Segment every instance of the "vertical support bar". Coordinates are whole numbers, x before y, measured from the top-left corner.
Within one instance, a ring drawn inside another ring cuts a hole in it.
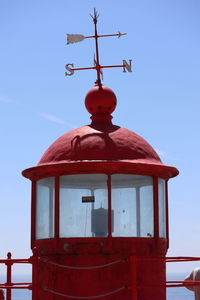
[[[108,236],[110,239],[111,241],[112,235],[112,210],[111,195],[111,175],[108,175],[107,183],[108,191]]]
[[[36,237],[36,182],[34,181],[32,182],[31,195],[31,249],[33,249],[34,245],[33,246],[34,242],[34,241]]]
[[[95,39],[96,53],[96,64],[97,78],[97,82],[99,86],[101,86],[101,82],[100,73],[101,70],[99,62],[99,58],[98,43],[98,36],[99,38],[97,31],[97,24],[98,16],[96,11],[94,8],[94,13],[93,20],[95,27],[95,36],[94,34]]]
[[[55,199],[54,194],[55,184],[53,181],[53,187],[51,182],[50,180],[50,183],[48,187],[49,189],[49,238],[53,238],[55,233],[54,230],[54,226],[55,222],[54,217],[54,206],[55,208],[54,203]]]
[[[92,202],[91,208],[92,206],[91,211],[92,209],[91,214],[94,210],[94,202]],[[94,189],[90,189],[91,193],[91,196],[94,196]],[[95,237],[95,233],[93,231],[92,233],[92,237]]]
[[[131,300],[136,300],[138,299],[137,294],[137,276],[136,278],[137,270],[137,260],[136,256],[132,254],[130,257],[131,276]]]
[[[0,300],[4,300],[5,299],[4,296],[4,290],[2,289],[0,289]]]
[[[33,254],[30,259],[30,261],[32,265],[32,300],[38,300],[38,272],[39,274],[38,266],[38,262],[37,249],[35,246],[33,249]]]
[[[140,187],[136,187],[136,218],[137,237],[140,237],[141,235],[141,217],[140,202]]]
[[[166,209],[166,232],[167,244],[167,248],[169,248],[169,215],[168,200],[168,181],[165,181],[165,193]]]
[[[153,177],[153,191],[154,207],[154,238],[159,238],[159,215],[158,198],[158,179],[157,177]]]
[[[55,219],[54,224],[54,228],[55,238],[58,239],[59,237],[59,177],[55,177],[55,213],[54,211],[55,215],[54,217]]]
[[[13,264],[11,260],[12,255],[9,251],[7,254],[7,260],[5,264],[6,264],[7,268],[7,280],[6,284],[7,286],[11,286],[12,284],[12,264]],[[12,292],[11,288],[8,287],[6,293],[6,300],[11,300]]]

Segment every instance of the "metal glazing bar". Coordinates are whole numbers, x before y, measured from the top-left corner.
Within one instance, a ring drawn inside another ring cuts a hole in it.
[[[153,192],[154,208],[154,236],[155,238],[159,238],[159,215],[158,198],[158,179],[157,177],[153,177]]]
[[[56,239],[60,238],[59,237],[59,177],[55,177],[55,204],[54,219],[55,217],[54,226],[54,234]]]
[[[136,187],[136,225],[137,233],[137,237],[140,237],[141,235],[141,217],[140,202],[140,188],[138,187]]]
[[[108,237],[110,237],[111,239],[112,235],[112,210],[111,195],[111,175],[108,175],[107,183],[108,189]]]
[[[169,217],[168,213],[169,215],[168,202],[168,183],[169,182],[165,181],[165,194],[166,208],[166,212],[165,210],[166,216],[166,233],[167,243],[167,247],[169,247]]]
[[[55,199],[54,198],[54,189],[55,187],[53,183],[53,187],[51,184],[48,188],[49,188],[49,238],[50,238],[54,237],[55,232],[54,231],[54,206],[55,208],[54,203]]]
[[[35,239],[36,231],[36,183],[34,180],[32,183],[31,200],[31,250],[33,247],[33,243]]]

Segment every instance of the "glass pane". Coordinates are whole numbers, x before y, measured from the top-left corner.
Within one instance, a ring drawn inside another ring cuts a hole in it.
[[[40,180],[37,183],[36,196],[36,239],[52,238],[54,235],[54,178],[47,178]]]
[[[140,188],[140,209],[141,227],[141,231],[140,236],[143,237],[152,237],[153,235],[153,186],[151,185],[147,186],[144,186]]]
[[[85,174],[81,175],[72,175],[60,177],[60,237],[104,237],[108,235],[108,203],[107,180],[107,176],[102,174]]]
[[[158,182],[158,187],[159,205],[159,236],[163,238],[166,238],[166,208],[165,191],[165,181],[161,179],[159,179]]]
[[[118,237],[149,237],[153,236],[153,185],[151,177],[136,175],[116,174],[112,176],[112,196],[113,224],[113,236]]]

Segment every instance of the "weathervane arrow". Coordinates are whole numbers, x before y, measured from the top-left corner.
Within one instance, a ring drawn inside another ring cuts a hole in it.
[[[117,36],[119,39],[122,35],[126,35],[126,33],[121,33],[120,30],[117,34],[98,35],[97,30],[97,21],[99,16],[97,13],[96,9],[94,9],[94,15],[91,15],[92,18],[94,23],[95,29],[95,34],[92,36],[85,36],[81,34],[67,34],[67,44],[77,43],[89,38],[95,38],[96,54],[94,57],[94,66],[92,67],[78,68],[74,68],[74,64],[66,64],[65,68],[66,68],[67,72],[65,72],[65,76],[70,76],[74,74],[74,71],[81,70],[96,69],[97,73],[97,79],[96,83],[100,86],[101,86],[101,77],[103,77],[103,74],[102,69],[105,68],[121,67],[123,68],[123,72],[132,72],[132,65],[131,67],[132,60],[128,60],[130,61],[128,62],[125,60],[123,60],[123,64],[122,65],[102,66],[100,65],[99,60],[99,59],[98,38],[102,37],[106,37]]]
[[[85,36],[81,34],[66,34],[67,38],[67,44],[70,44],[82,41],[85,39],[90,38],[95,38],[95,36]],[[96,36],[99,37],[106,37],[117,36],[119,38],[122,36],[128,34],[126,33],[121,33],[120,31],[116,34],[100,35]]]

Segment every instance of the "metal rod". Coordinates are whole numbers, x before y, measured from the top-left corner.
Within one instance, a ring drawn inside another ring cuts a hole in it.
[[[98,68],[95,67],[87,67],[85,68],[72,68],[71,70],[75,71],[80,70],[96,69]],[[120,67],[124,67],[124,65],[113,65],[109,66],[100,66],[100,69],[105,68],[109,68]]]
[[[97,82],[100,87],[101,85],[100,71],[101,67],[100,69],[99,58],[98,43],[97,23],[97,20],[98,18],[96,10],[94,8],[94,16],[93,20],[95,27],[95,34],[94,39],[95,37],[96,54],[96,62],[97,78]]]
[[[128,33],[118,33],[116,34],[110,34],[104,35],[100,35],[96,36],[99,38],[100,37],[105,37],[118,36],[119,37],[123,35],[126,35]],[[88,38],[95,38],[95,34],[94,36],[88,36],[84,37],[85,39]]]
[[[38,291],[38,271],[39,273],[38,267],[38,263],[37,250],[35,246],[33,249],[33,254],[31,258],[32,268],[32,300],[36,300],[39,298],[37,297]]]
[[[27,283],[27,286],[15,286],[11,285],[11,286],[4,285],[0,285],[0,288],[8,290],[9,289],[31,289],[31,283]]]
[[[88,67],[84,68],[76,68],[70,69],[74,71],[81,70],[95,69],[97,68],[95,67]]]
[[[30,260],[28,259],[11,259],[9,260],[13,262],[11,263],[21,263],[19,264],[24,263],[30,263]],[[2,263],[6,264],[7,260],[8,259],[0,259],[0,263]]]
[[[120,67],[124,67],[124,65],[112,65],[110,66],[101,66],[101,68],[107,68]]]
[[[13,264],[11,260],[12,255],[9,251],[7,254],[7,260],[6,264],[7,268],[7,281],[6,283],[7,287],[6,296],[6,300],[11,300],[12,292],[11,288],[12,284],[12,264]]]

